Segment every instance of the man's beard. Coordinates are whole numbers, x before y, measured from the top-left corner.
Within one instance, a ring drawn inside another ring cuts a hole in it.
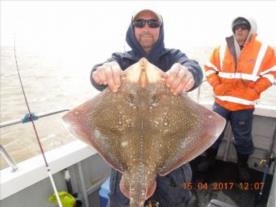
[[[145,34],[146,33],[142,34],[139,36],[139,42],[143,48],[152,48],[153,44],[154,46],[155,41],[153,36],[147,33]]]

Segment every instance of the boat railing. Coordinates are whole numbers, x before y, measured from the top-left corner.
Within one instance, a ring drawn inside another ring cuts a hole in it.
[[[13,159],[7,151],[2,145],[1,143],[0,146],[0,152],[4,159],[7,163],[12,169],[12,172],[15,172],[18,168],[15,161]]]
[[[38,114],[37,115],[33,113],[30,114],[30,113],[25,114],[23,118],[21,119],[14,120],[1,123],[0,124],[0,128],[3,128],[11,126],[18,124],[24,124],[29,122],[32,120],[34,121],[39,119],[42,118],[65,112],[70,110],[68,109],[60,109],[62,110],[57,110],[49,112]],[[15,172],[18,168],[16,163],[14,160],[2,144],[0,144],[0,152],[4,159],[8,165],[12,170],[12,172]]]
[[[0,123],[0,128],[2,128],[14,125],[23,123],[23,124],[32,121],[30,120],[34,120],[34,121],[40,118],[41,118],[53,115],[60,113],[62,113],[70,110],[68,109],[60,109],[62,110],[57,110],[49,112],[43,113],[37,115],[33,113],[30,114],[30,113],[25,114],[23,118],[22,119],[18,119],[10,121],[5,121],[7,122]]]

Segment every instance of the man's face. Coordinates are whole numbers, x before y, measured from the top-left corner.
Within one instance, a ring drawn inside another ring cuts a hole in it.
[[[235,30],[235,37],[237,41],[237,42],[241,43],[245,43],[245,42],[247,39],[249,32],[249,31],[247,27],[243,25],[238,25],[240,26],[236,26],[234,32]]]
[[[146,23],[142,28],[134,26],[134,30],[135,36],[137,40],[146,52],[149,52],[152,48],[155,42],[158,40],[160,32],[160,26],[155,28],[151,27]],[[154,20],[158,21],[157,17],[151,12],[150,11],[146,11],[139,14],[139,16],[134,20],[144,20],[142,19],[149,20]]]

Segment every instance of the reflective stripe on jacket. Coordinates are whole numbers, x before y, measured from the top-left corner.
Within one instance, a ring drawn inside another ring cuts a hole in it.
[[[255,33],[248,42],[246,42],[240,54],[240,55],[236,62],[230,48],[226,44],[214,49],[209,62],[204,67],[207,80],[212,86],[214,90],[216,103],[232,111],[254,108],[255,101],[259,98],[261,93],[273,84],[276,77],[276,55],[274,49],[262,43],[256,39]]]

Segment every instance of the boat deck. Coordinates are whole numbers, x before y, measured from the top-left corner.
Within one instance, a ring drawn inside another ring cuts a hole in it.
[[[195,172],[195,166],[200,160],[200,158],[191,162],[193,173],[193,177],[192,186],[194,194],[194,198],[193,207],[207,207],[210,200],[215,199],[222,201],[234,207],[265,207],[267,204],[268,196],[272,181],[272,176],[268,174],[264,183],[263,182],[263,173],[250,168],[251,175],[251,179],[248,183],[244,182],[242,183],[238,181],[237,176],[237,163],[227,162],[217,160],[214,168],[210,169],[208,173],[203,174]],[[262,187],[263,185],[263,192],[262,196],[259,196]]]

